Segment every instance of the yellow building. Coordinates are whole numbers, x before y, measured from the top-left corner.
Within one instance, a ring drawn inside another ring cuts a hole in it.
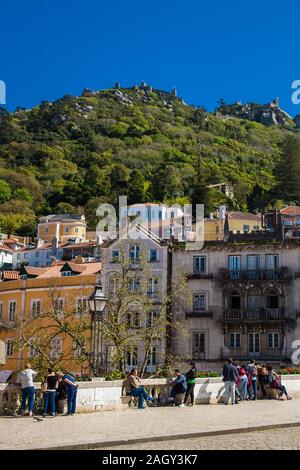
[[[71,238],[78,238],[78,242],[86,240],[86,224],[84,215],[58,214],[60,215],[49,215],[41,217],[38,226],[38,238],[50,243],[55,237],[59,242],[66,241]]]
[[[53,362],[64,366],[70,371],[87,373],[89,368],[88,360],[82,361],[77,358],[83,357],[82,351],[89,351],[90,327],[90,317],[88,303],[88,298],[93,291],[101,271],[101,263],[97,262],[84,263],[74,262],[57,263],[47,268],[38,268],[25,266],[21,272],[19,279],[0,282],[0,338],[5,344],[5,357],[4,364],[0,364],[0,370],[20,370],[27,361],[36,362],[43,352],[47,351]]]

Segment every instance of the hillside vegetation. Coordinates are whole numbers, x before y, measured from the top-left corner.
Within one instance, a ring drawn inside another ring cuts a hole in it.
[[[129,203],[149,201],[182,202],[194,201],[205,202],[208,210],[221,203],[226,203],[230,209],[257,211],[270,204],[289,201],[290,195],[279,190],[284,171],[282,144],[287,139],[294,139],[298,132],[291,127],[269,126],[257,122],[228,115],[224,116],[187,105],[173,94],[145,89],[112,89],[95,92],[85,90],[80,97],[65,96],[53,103],[44,102],[32,109],[19,109],[11,114],[0,108],[0,226],[3,231],[33,234],[36,217],[42,214],[53,213],[85,212],[90,229],[95,225],[95,207],[102,201],[117,204],[119,194],[128,194]],[[234,188],[234,199],[230,200],[215,190],[206,190],[206,184],[229,182]]]

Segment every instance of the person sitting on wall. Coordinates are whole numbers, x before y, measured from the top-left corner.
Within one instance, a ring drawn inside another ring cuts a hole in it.
[[[278,399],[280,400],[284,400],[282,397],[284,393],[286,396],[287,400],[291,400],[293,398],[292,397],[288,395],[286,388],[281,383],[280,385],[279,377],[275,370],[274,370],[272,366],[267,366],[268,374],[268,382],[271,388],[275,390],[279,390],[279,395]]]
[[[185,405],[183,401],[184,400],[184,396],[187,390],[187,384],[186,377],[182,374],[178,368],[174,370],[176,378],[171,382],[173,386],[171,391],[170,398],[170,399],[174,400],[176,405],[176,396],[178,395],[182,395],[182,399],[180,404],[177,406],[181,407],[185,407]]]
[[[147,393],[143,387],[140,379],[138,376],[138,370],[135,368],[133,368],[127,378],[124,382],[125,391],[127,396],[136,397],[138,397],[138,409],[145,409],[144,403],[145,399],[148,403],[148,405],[152,403],[154,399],[149,395]]]

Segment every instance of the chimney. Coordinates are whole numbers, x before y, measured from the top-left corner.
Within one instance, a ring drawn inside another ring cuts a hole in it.
[[[75,263],[78,264],[83,264],[84,262],[84,258],[81,256],[76,256],[74,260]]]
[[[209,218],[210,220],[214,219],[214,214],[213,213],[209,213]]]
[[[57,238],[55,238],[57,237],[53,238],[52,243],[51,252],[52,256],[56,257],[56,251],[58,247],[59,243]]]

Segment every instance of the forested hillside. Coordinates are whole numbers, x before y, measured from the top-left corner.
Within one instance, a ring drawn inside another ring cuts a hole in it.
[[[45,102],[32,109],[19,109],[12,113],[0,109],[0,227],[2,231],[11,231],[29,235],[34,233],[34,226],[37,216],[48,213],[85,212],[90,228],[94,228],[95,208],[101,201],[117,203],[119,194],[128,194],[129,203],[149,201],[184,202],[206,202],[207,211],[221,203],[226,203],[229,208],[254,211],[271,204],[298,201],[297,178],[300,173],[300,150],[296,130],[290,122],[288,126],[264,125],[254,121],[213,113],[186,104],[173,94],[141,87],[137,89],[112,89],[96,92],[85,90],[80,97],[65,96],[53,103]],[[227,182],[233,185],[234,199],[230,200],[215,190],[207,190],[207,184]]]

